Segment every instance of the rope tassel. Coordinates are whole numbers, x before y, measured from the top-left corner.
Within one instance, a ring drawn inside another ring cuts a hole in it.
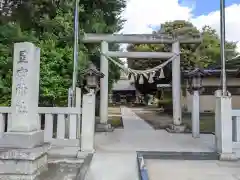
[[[163,69],[161,69],[160,72],[159,79],[164,79],[165,77]]]
[[[139,84],[144,84],[144,80],[143,75],[140,75],[139,82]]]
[[[142,75],[147,79],[148,79],[148,75],[145,73]]]
[[[135,81],[134,74],[130,74],[130,82],[134,82]]]
[[[154,80],[153,79],[155,75],[155,72],[154,72],[150,73],[150,74],[148,82],[150,83],[154,83]]]

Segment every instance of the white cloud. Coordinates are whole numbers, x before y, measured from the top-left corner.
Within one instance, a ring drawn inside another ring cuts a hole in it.
[[[240,4],[233,4],[235,5],[228,6],[225,11],[225,17],[226,35],[226,39],[230,41],[240,41],[240,32],[239,34],[240,28],[240,22],[238,17],[240,17]],[[212,27],[217,30],[218,33],[220,33],[220,22],[219,17],[220,19],[220,12],[218,11],[214,11],[216,12],[212,12],[207,15],[200,16],[192,19],[193,24],[200,28],[206,24]],[[240,43],[238,43],[238,50],[240,53]]]
[[[136,33],[152,33],[150,26],[158,26],[162,23],[167,21],[180,20],[190,20],[193,24],[199,28],[205,25],[209,25],[214,28],[219,32],[220,26],[220,22],[219,18],[220,14],[219,11],[209,13],[208,15],[199,16],[197,17],[193,17],[192,10],[193,6],[190,7],[184,6],[187,3],[180,3],[183,5],[179,5],[178,0],[129,0],[126,8],[122,15],[125,20],[127,20],[121,33],[127,33],[125,34]],[[240,23],[239,19],[240,15],[240,4],[235,4],[230,6],[226,7],[226,39],[232,41],[240,41]],[[240,52],[240,42],[238,45]]]
[[[183,19],[188,20],[191,14],[191,9],[187,7],[183,7],[179,5],[177,0],[129,0],[126,8],[122,15],[124,19],[128,20],[127,21],[124,26],[122,33],[149,33],[153,32],[149,25],[156,26],[157,26],[166,21],[169,21],[179,19]]]

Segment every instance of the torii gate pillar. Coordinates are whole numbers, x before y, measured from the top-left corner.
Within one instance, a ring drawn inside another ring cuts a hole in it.
[[[181,101],[181,79],[180,60],[180,45],[179,41],[175,41],[172,45],[172,52],[179,55],[172,61],[172,92],[173,110],[173,125],[175,126],[179,126],[182,124],[182,120]]]
[[[100,123],[103,124],[107,124],[108,118],[108,73],[109,69],[108,64],[108,59],[103,55],[101,55],[100,60],[100,71],[105,75],[103,79],[102,77],[100,80]],[[108,52],[109,48],[108,49],[108,44],[106,41],[102,41],[101,44],[101,52],[104,54]]]

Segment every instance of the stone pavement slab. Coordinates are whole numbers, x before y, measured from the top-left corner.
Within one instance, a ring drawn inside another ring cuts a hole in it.
[[[124,127],[124,130],[127,131],[132,131],[143,130],[147,130],[151,131],[154,129],[149,125],[142,119],[133,112],[130,108],[122,107],[121,109],[122,119]]]
[[[136,157],[136,153],[130,153],[132,152],[126,153],[111,153],[97,152],[94,156],[92,160],[91,165],[86,175],[85,180],[138,180],[138,174]]]
[[[214,152],[214,136],[207,134],[203,134],[197,139],[192,138],[191,134],[171,134],[163,130],[159,130],[155,131],[155,130],[150,131],[146,130],[138,131],[125,131],[120,129],[115,131],[112,133],[97,133],[95,136],[95,146],[96,150],[106,151],[111,152],[120,152],[152,151],[165,151],[188,152]]]
[[[174,179],[183,180],[239,180],[240,178],[240,162],[224,162],[208,160],[197,161],[195,160],[186,161],[182,160],[145,160],[146,166],[148,170],[148,172],[149,180],[176,180]]]

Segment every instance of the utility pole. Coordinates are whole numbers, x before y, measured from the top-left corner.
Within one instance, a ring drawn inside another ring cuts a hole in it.
[[[221,35],[220,33],[221,39],[220,49],[221,55],[221,66],[222,64],[221,76],[222,80],[221,78],[222,90],[222,95],[225,96],[227,95],[227,91],[226,78],[226,67],[225,62],[226,64],[225,59],[225,0],[220,0],[220,29]]]
[[[78,72],[78,45],[79,37],[78,39],[79,27],[79,0],[75,0],[75,5],[74,22],[74,47],[73,58],[74,62],[73,69],[72,86],[72,97],[71,106],[74,107],[75,105],[76,91],[76,87]]]

